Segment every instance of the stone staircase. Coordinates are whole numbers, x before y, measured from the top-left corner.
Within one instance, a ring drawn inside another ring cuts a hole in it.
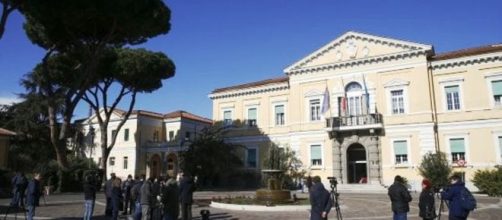
[[[337,187],[339,193],[387,193],[387,188],[379,184],[338,184]],[[329,191],[329,184],[327,187]]]

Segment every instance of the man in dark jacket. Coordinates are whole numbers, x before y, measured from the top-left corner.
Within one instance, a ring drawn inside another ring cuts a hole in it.
[[[39,173],[35,173],[33,178],[29,183],[27,189],[27,199],[26,203],[28,208],[27,220],[33,220],[33,218],[35,214],[35,207],[39,205],[39,199],[41,195],[41,191],[40,184],[41,176]]]
[[[135,182],[134,185],[131,190],[131,198],[134,204],[134,212],[133,216],[134,220],[140,220],[142,215],[141,204],[141,188],[144,182],[145,176],[146,175],[141,175],[141,179],[138,177],[135,178]]]
[[[183,220],[191,220],[192,218],[192,211],[191,207],[193,202],[193,192],[195,191],[196,187],[193,178],[187,173],[183,173],[180,183],[179,189],[180,191],[180,198],[182,217]]]
[[[450,182],[451,184],[449,188],[449,189],[443,191],[441,194],[442,199],[450,201],[449,202],[449,220],[466,220],[469,214],[469,210],[466,210],[462,208],[461,204],[462,196],[461,194],[465,187],[465,183],[462,182],[460,176],[456,175],[454,175],[450,178]]]
[[[111,176],[110,179],[105,182],[105,188],[104,190],[106,198],[105,216],[112,216],[112,206],[111,202],[112,192],[112,183],[115,178],[116,178],[115,173],[111,173],[110,176]]]
[[[91,220],[92,218],[94,208],[95,204],[96,192],[96,181],[93,175],[89,174],[85,177],[85,181],[83,186],[84,196],[84,202],[85,206],[84,215],[84,220]]]
[[[161,199],[163,206],[164,216],[164,220],[177,220],[179,215],[179,190],[177,182],[174,178],[170,178],[167,182],[166,184],[167,185],[162,188]]]
[[[330,197],[330,194],[324,187],[319,176],[314,176],[312,179],[313,184],[310,190],[310,197],[311,209],[310,220],[320,220],[327,219],[328,214],[333,204]]]
[[[392,203],[393,219],[396,220],[406,220],[407,218],[407,214],[409,211],[409,202],[411,202],[412,198],[408,190],[404,184],[404,180],[401,176],[397,175],[394,179],[394,183],[390,186],[388,190],[388,194]]]
[[[147,179],[149,180],[144,181],[140,191],[141,192],[140,199],[141,206],[142,210],[142,220],[150,220],[151,218],[151,208],[153,204],[154,200],[154,198],[152,198],[152,184],[153,178],[151,177]]]
[[[23,172],[19,172],[12,178],[11,182],[13,189],[13,197],[11,202],[11,206],[16,207],[24,207],[24,196],[26,188],[28,184],[28,182]]]
[[[132,178],[132,175],[128,175],[128,178],[123,182],[122,189],[124,201],[123,209],[124,207],[124,209],[122,214],[127,215],[128,213],[128,208],[129,210],[129,214],[131,214],[134,205],[134,201],[132,201],[131,196],[131,190],[134,184],[134,182]]]

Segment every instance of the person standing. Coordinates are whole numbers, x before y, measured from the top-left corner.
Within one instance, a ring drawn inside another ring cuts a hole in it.
[[[162,196],[161,200],[163,205],[163,209],[164,215],[163,220],[177,220],[179,215],[179,190],[177,182],[174,178],[171,177],[167,182],[165,187],[163,187],[162,192]]]
[[[141,218],[142,211],[141,208],[141,188],[144,182],[145,176],[146,175],[141,175],[141,178],[137,177],[136,176],[134,185],[131,190],[131,198],[134,202],[134,210],[133,219],[136,220],[140,220]]]
[[[27,199],[26,203],[28,208],[27,218],[28,220],[32,220],[35,215],[35,210],[36,206],[39,206],[39,200],[41,195],[41,191],[40,184],[41,176],[39,173],[35,173],[33,179],[28,183],[27,192]]]
[[[15,176],[12,178],[11,182],[13,189],[13,196],[11,202],[11,206],[14,207],[24,207],[24,196],[28,182],[23,172],[17,172]]]
[[[180,183],[179,189],[180,193],[180,199],[182,216],[182,220],[191,220],[192,218],[192,213],[193,193],[196,188],[193,178],[187,173],[183,173]]]
[[[436,215],[435,208],[435,204],[434,193],[432,189],[432,184],[428,179],[424,179],[422,182],[422,191],[419,198],[419,216],[423,218],[423,220],[431,220],[435,219]]]
[[[93,176],[90,174],[86,176],[85,181],[83,186],[84,194],[84,206],[85,210],[84,211],[84,215],[83,219],[86,220],[90,220],[92,219],[95,202],[96,194],[96,181]]]
[[[112,183],[115,178],[116,178],[115,173],[111,173],[110,175],[110,179],[105,182],[105,188],[104,190],[106,199],[105,216],[112,216],[112,206],[111,202],[112,190]]]
[[[311,179],[313,184],[310,188],[310,199],[311,207],[310,220],[323,220],[327,219],[328,214],[333,204],[331,200],[329,191],[326,190],[321,182],[321,178],[319,176],[315,176]]]
[[[409,211],[409,202],[411,202],[412,198],[408,190],[404,184],[404,180],[401,176],[397,175],[396,175],[394,179],[394,183],[389,187],[388,191],[388,195],[390,198],[392,205],[393,216],[393,220],[406,220],[407,218],[407,214]]]
[[[151,177],[143,183],[143,184],[140,191],[141,193],[140,197],[141,197],[140,201],[141,205],[142,215],[142,220],[150,220],[151,218],[151,208],[154,201],[154,198],[152,198],[152,184],[153,178]]]
[[[112,212],[112,218],[113,220],[117,220],[118,219],[118,215],[120,208],[121,205],[123,205],[122,203],[122,199],[121,180],[120,178],[114,178],[112,182],[111,198]]]
[[[462,191],[468,189],[465,189],[465,183],[462,182],[460,176],[454,174],[450,179],[450,187],[446,190],[444,190],[441,194],[442,199],[449,201],[449,220],[463,220],[467,219],[470,211],[463,208],[461,203],[463,198],[462,197]]]
[[[122,214],[127,215],[129,209],[129,214],[132,214],[133,207],[134,205],[134,201],[132,201],[131,196],[131,190],[134,184],[134,182],[132,178],[132,175],[128,175],[127,179],[123,182],[122,190],[124,195],[123,194],[124,202],[123,209],[124,209]]]

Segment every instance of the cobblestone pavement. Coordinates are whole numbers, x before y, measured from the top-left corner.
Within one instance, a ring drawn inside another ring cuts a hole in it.
[[[304,220],[309,218],[309,214],[307,211],[287,212],[265,212],[239,211],[219,209],[213,208],[208,206],[208,201],[214,197],[223,197],[243,195],[251,196],[255,193],[251,191],[242,191],[238,192],[196,192],[195,198],[198,202],[193,207],[193,213],[194,219],[201,220],[199,213],[201,209],[208,209],[211,213],[211,219],[231,219],[250,220],[254,219],[265,220],[281,220],[300,219]],[[344,219],[392,219],[388,197],[384,194],[370,194],[340,193],[340,200],[341,211]],[[83,194],[59,194],[45,197],[45,201],[41,198],[41,206],[36,209],[36,219],[81,219],[83,212]],[[502,199],[483,196],[477,196],[478,208],[471,215],[468,219],[485,220],[491,220],[502,219]],[[104,210],[104,198],[100,192],[95,208],[94,215],[96,220],[107,219],[103,216]],[[409,215],[409,219],[418,219],[418,193],[411,194],[414,199],[410,205],[411,209]],[[4,218],[9,200],[7,199],[0,199],[0,218]],[[7,219],[14,219],[15,215],[14,210],[10,210]],[[24,219],[24,215],[22,211],[18,211],[17,215],[19,219]],[[298,198],[307,198],[307,194],[298,193]],[[329,217],[331,219],[335,219],[334,208]],[[447,209],[441,218],[447,219]],[[121,219],[127,219],[128,216],[121,216]]]

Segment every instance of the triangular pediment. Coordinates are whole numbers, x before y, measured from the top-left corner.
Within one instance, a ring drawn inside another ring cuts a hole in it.
[[[428,45],[388,38],[355,32],[350,31],[346,33],[309,55],[288,67],[284,71],[287,73],[291,71],[304,68],[320,66],[328,64],[347,62],[354,60],[370,59],[369,58],[402,53],[420,50],[428,51],[432,50],[432,46]]]

